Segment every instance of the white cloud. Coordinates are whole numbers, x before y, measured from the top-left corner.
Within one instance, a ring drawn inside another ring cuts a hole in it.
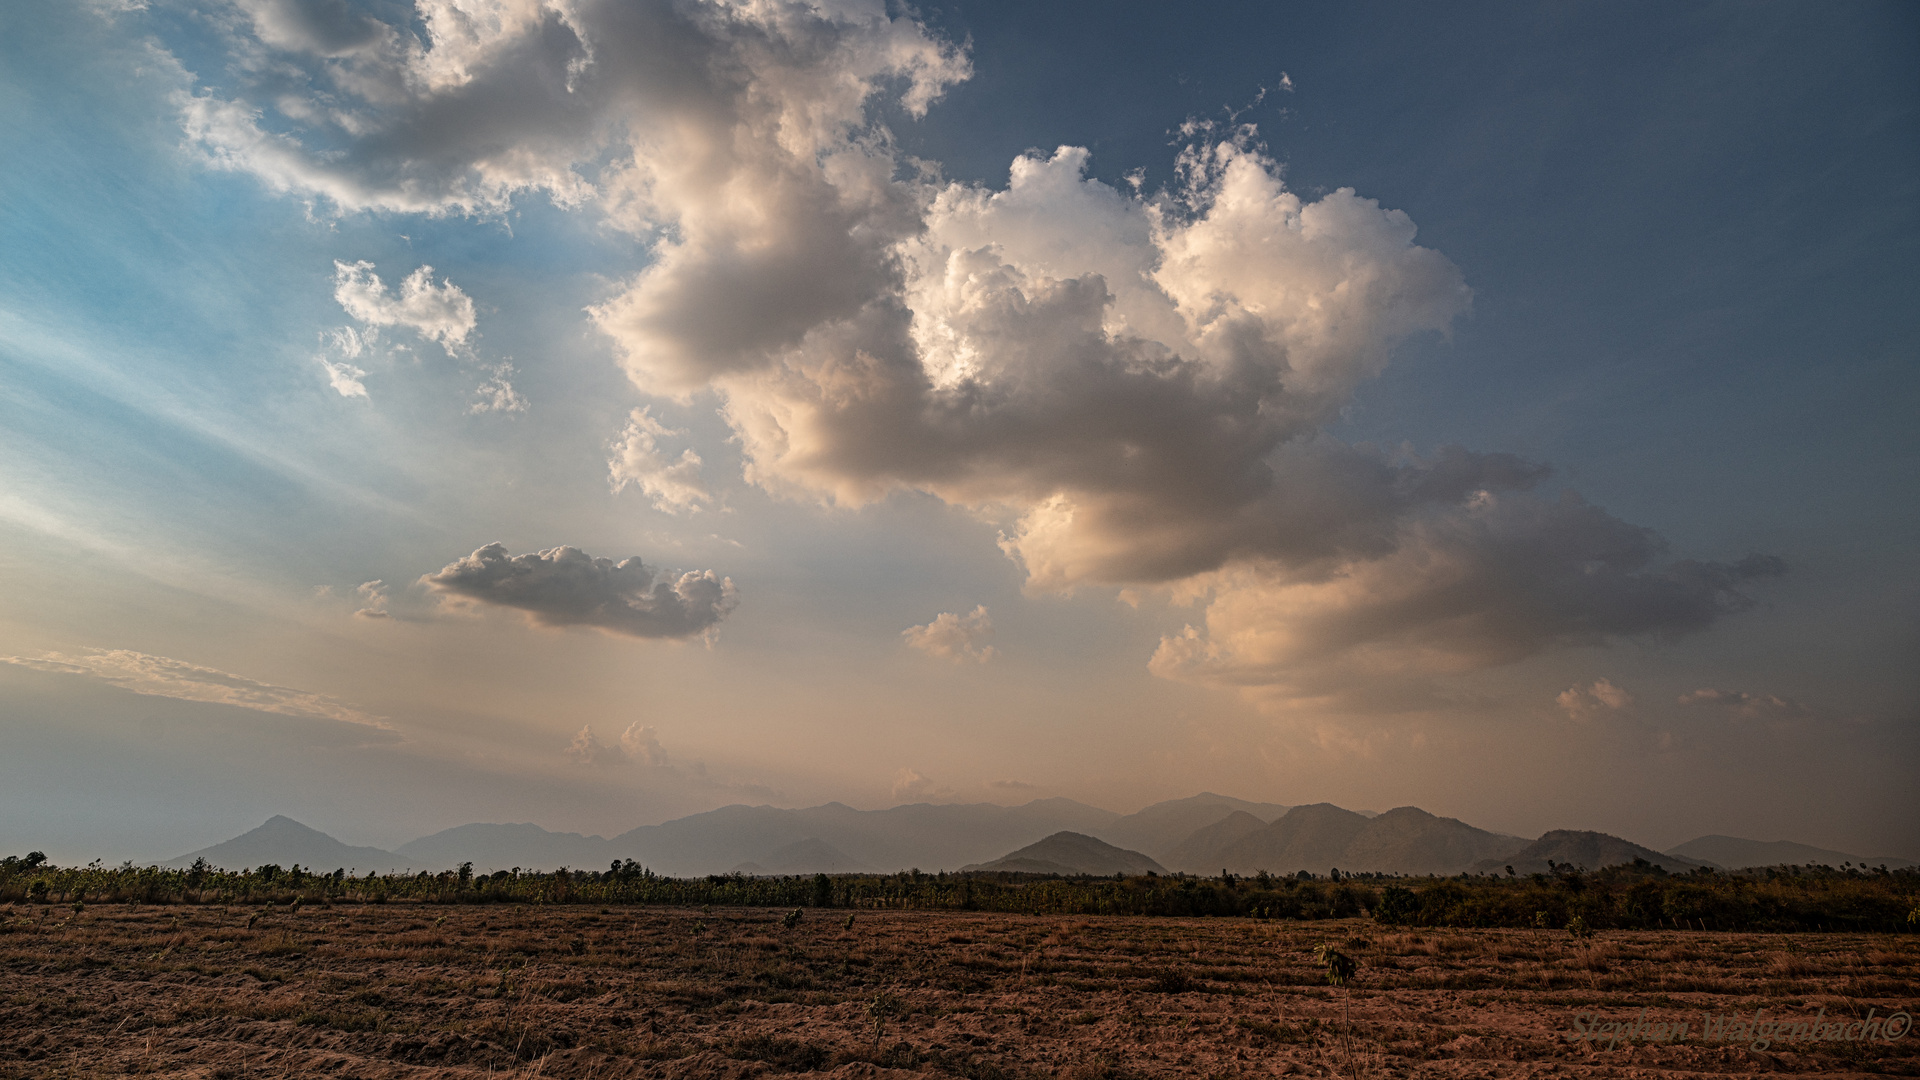
[[[616,562],[564,546],[529,554],[509,555],[504,546],[495,542],[420,579],[432,589],[448,596],[526,611],[535,625],[549,627],[588,626],[623,635],[651,638],[684,638],[710,636],[738,602],[733,583],[708,571],[688,571],[675,577],[646,566],[636,557]]]
[[[346,361],[335,362],[318,356],[315,361],[326,371],[330,386],[339,393],[341,397],[368,399],[369,395],[362,381],[368,372]]]
[[[468,411],[475,415],[494,412],[524,412],[528,404],[510,383],[510,378],[515,372],[515,368],[508,362],[491,366],[489,377],[476,389],[475,400]]]
[[[166,657],[125,650],[90,649],[80,656],[49,652],[37,657],[0,657],[0,662],[51,672],[83,676],[137,694],[232,706],[292,717],[329,720],[391,731],[391,726],[385,720],[321,694],[259,682],[238,675]]]
[[[432,267],[423,265],[405,277],[395,293],[389,293],[370,262],[347,263],[335,261],[335,298],[350,316],[373,327],[398,326],[413,330],[423,337],[440,343],[449,355],[460,355],[477,320],[472,299],[449,280],[435,286]]]
[[[981,644],[994,630],[986,607],[980,604],[969,614],[941,613],[929,624],[907,628],[902,635],[908,645],[931,656],[960,663],[968,661],[984,663],[996,655],[995,648]]]
[[[686,432],[667,428],[651,416],[649,408],[636,408],[630,412],[629,422],[612,448],[613,455],[608,462],[610,483],[616,493],[632,484],[649,496],[655,508],[671,513],[691,513],[703,508],[713,498],[700,476],[701,458],[690,448],[683,449],[678,458],[670,458],[659,447],[658,439],[684,436]]]

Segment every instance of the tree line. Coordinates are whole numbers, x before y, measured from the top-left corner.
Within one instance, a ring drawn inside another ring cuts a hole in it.
[[[441,872],[355,874],[267,864],[232,872],[199,862],[189,868],[56,866],[37,853],[0,860],[0,903],[84,906],[89,903],[258,905],[424,903],[445,904],[556,904],[980,911],[1030,915],[1220,917],[1266,920],[1312,920],[1368,917],[1382,924],[1415,927],[1464,927],[1912,932],[1920,929],[1920,870],[1785,866],[1731,873],[1704,869],[1675,875],[1643,861],[1594,871],[1559,865],[1549,873],[1428,877],[1369,874],[1222,875],[1062,876],[998,873],[926,873],[916,870],[892,874],[666,877],[627,859],[602,870],[473,872],[471,864]]]

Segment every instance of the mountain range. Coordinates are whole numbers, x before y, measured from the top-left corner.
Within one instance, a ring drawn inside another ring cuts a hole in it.
[[[232,840],[169,860],[164,866],[188,866],[197,859],[232,870],[268,863],[366,871],[442,870],[470,861],[476,870],[594,868],[629,859],[669,876],[889,872],[911,868],[1007,870],[1024,861],[1035,872],[1111,873],[1180,872],[1200,874],[1311,871],[1387,872],[1413,875],[1546,870],[1549,862],[1597,867],[1643,858],[1677,871],[1708,864],[1731,869],[1780,863],[1912,866],[1910,859],[1866,858],[1783,841],[1767,842],[1706,836],[1663,853],[1602,833],[1557,830],[1533,840],[1483,830],[1409,806],[1373,815],[1322,803],[1288,807],[1204,793],[1123,815],[1059,797],[1008,807],[990,804],[912,804],[866,812],[836,802],[802,809],[733,805],[606,837],[547,830],[533,824],[467,824],[411,841],[391,850],[351,846],[281,815]]]

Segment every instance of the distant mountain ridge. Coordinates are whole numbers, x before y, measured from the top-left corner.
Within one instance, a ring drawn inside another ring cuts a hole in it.
[[[1114,865],[1121,872],[1237,873],[1382,872],[1414,875],[1546,870],[1548,862],[1597,868],[1640,858],[1676,871],[1709,864],[1733,868],[1784,863],[1910,866],[1914,860],[1864,858],[1798,844],[1708,835],[1663,853],[1606,834],[1558,829],[1535,841],[1494,833],[1408,806],[1373,815],[1322,803],[1289,807],[1204,793],[1123,815],[1066,799],[1043,799],[1012,807],[989,804],[912,804],[866,812],[836,802],[801,809],[732,805],[607,837],[550,831],[530,823],[461,825],[408,842],[393,850],[351,846],[281,815],[234,839],[169,860],[163,865],[188,866],[197,858],[234,870],[270,863],[383,872],[451,869],[468,861],[480,872],[511,869],[595,869],[630,859],[665,875],[863,873],[988,867],[1017,857],[1034,861],[1034,873],[1090,873],[1075,866]],[[1075,843],[1059,837],[1070,835],[1100,846],[1062,856]],[[1028,851],[1049,840],[1056,848]],[[1040,862],[1067,869],[1039,870]]]
[[[1670,849],[1666,853],[1711,863],[1729,869],[1784,865],[1820,865],[1839,867],[1845,864],[1875,867],[1884,865],[1891,869],[1902,869],[1920,864],[1912,860],[1892,857],[1866,857],[1785,841],[1767,842],[1710,834]]]

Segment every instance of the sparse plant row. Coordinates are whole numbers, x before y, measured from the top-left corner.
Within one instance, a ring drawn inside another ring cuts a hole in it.
[[[1705,872],[1674,876],[1649,867],[1620,866],[1589,874],[1566,866],[1554,873],[1504,877],[1404,878],[1375,875],[1275,876],[1061,878],[1008,874],[936,874],[664,877],[628,860],[604,870],[505,871],[475,876],[468,865],[448,872],[356,876],[266,865],[235,872],[197,864],[193,868],[52,866],[37,854],[0,860],[0,901],[76,905],[92,902],[157,904],[474,903],[775,907],[795,909],[831,907],[858,910],[958,910],[1037,915],[1213,916],[1277,920],[1316,920],[1369,916],[1385,924],[1463,927],[1913,932],[1919,927],[1920,870],[1867,872],[1795,867],[1737,874]]]

